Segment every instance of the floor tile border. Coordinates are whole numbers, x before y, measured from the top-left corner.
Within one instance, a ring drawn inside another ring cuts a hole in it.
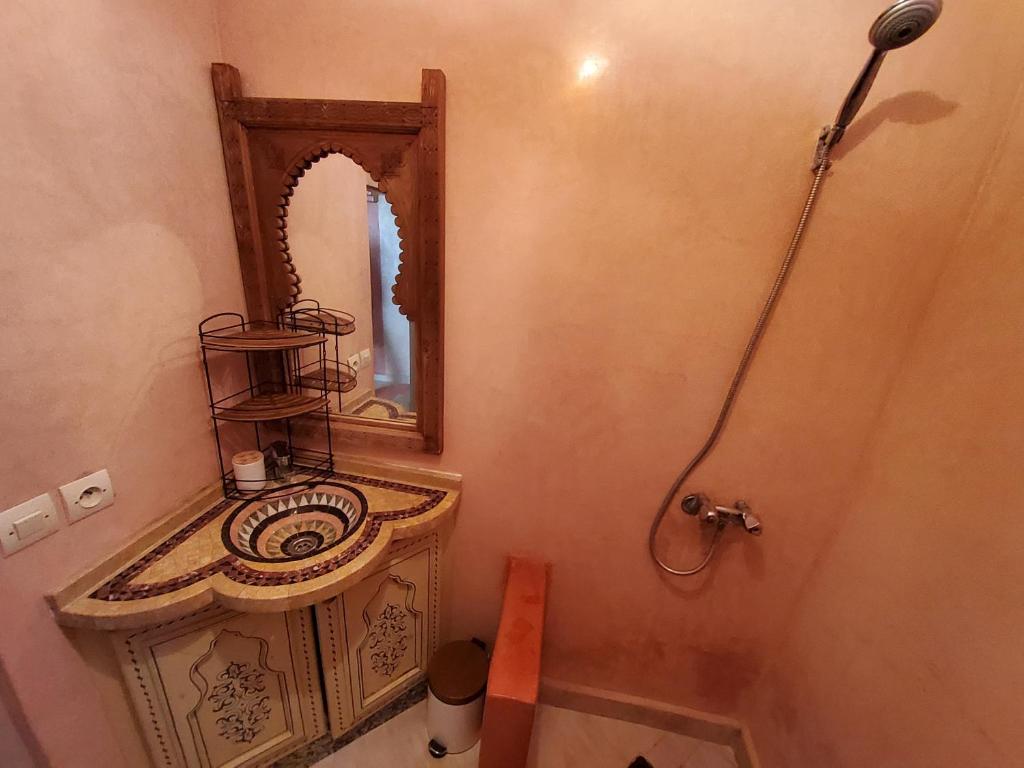
[[[539,699],[542,704],[616,719],[652,727],[729,747],[735,754],[739,768],[761,768],[748,729],[741,723],[733,719],[659,701],[566,682],[542,676]]]

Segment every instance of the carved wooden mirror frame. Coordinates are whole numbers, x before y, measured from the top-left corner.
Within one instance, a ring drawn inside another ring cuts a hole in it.
[[[243,97],[238,69],[228,64],[214,63],[212,73],[243,284],[249,315],[251,319],[273,319],[301,295],[301,280],[289,253],[286,225],[290,199],[300,178],[313,164],[333,153],[345,154],[369,173],[392,205],[401,238],[401,260],[393,300],[411,323],[416,425],[337,414],[331,417],[345,439],[403,447],[434,453],[442,453],[443,391],[443,309],[445,78],[442,70],[422,70],[422,102],[380,102]]]

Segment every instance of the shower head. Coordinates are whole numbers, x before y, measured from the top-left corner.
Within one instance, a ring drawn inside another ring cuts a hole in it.
[[[878,17],[869,32],[869,41],[877,50],[886,51],[905,46],[917,40],[929,30],[942,12],[942,0],[899,0]]]
[[[874,50],[847,96],[832,126],[827,126],[822,133],[816,153],[814,169],[818,168],[829,150],[838,143],[863,104],[888,51],[905,46],[917,40],[932,27],[942,11],[942,0],[898,0],[877,18],[869,33],[869,38]]]

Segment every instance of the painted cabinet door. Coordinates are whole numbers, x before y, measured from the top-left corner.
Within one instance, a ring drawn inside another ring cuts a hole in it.
[[[265,764],[326,732],[312,618],[310,609],[281,614],[239,614],[209,607],[191,616],[148,629],[114,634],[113,639],[154,764],[163,768],[236,768]]]
[[[316,607],[331,734],[338,737],[359,721],[418,684],[425,678],[428,663],[438,643],[440,542],[436,533],[393,547],[384,566],[336,598]]]

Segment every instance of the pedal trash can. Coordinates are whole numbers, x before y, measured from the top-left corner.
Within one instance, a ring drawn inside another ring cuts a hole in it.
[[[468,750],[479,740],[489,662],[482,643],[471,641],[456,641],[442,646],[433,656],[428,666],[428,689],[427,720],[430,755],[439,758],[449,753],[459,753]]]

